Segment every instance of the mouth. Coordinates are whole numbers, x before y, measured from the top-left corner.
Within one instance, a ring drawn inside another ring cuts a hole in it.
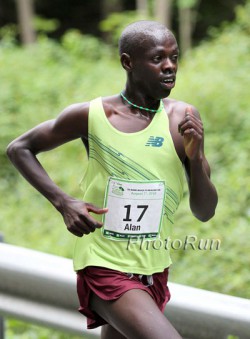
[[[168,89],[172,89],[175,85],[175,76],[167,76],[169,77],[165,77],[161,79],[161,83],[164,87]]]

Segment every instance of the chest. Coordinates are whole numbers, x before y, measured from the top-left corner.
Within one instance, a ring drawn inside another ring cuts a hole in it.
[[[138,113],[134,114],[129,114],[126,112],[116,112],[108,115],[107,118],[111,126],[116,130],[123,133],[131,134],[141,132],[150,128],[154,123],[157,118],[154,114],[143,115]],[[185,158],[185,154],[183,144],[183,140],[182,136],[178,133],[178,119],[172,114],[168,115],[165,111],[166,117],[165,122],[163,118],[163,120],[157,122],[159,126],[159,131],[163,129],[170,133],[175,150],[180,160],[183,162]],[[161,137],[161,132],[156,131],[155,137],[153,134],[151,141],[156,144],[158,139],[159,144],[160,143]],[[157,128],[157,126],[153,126]]]

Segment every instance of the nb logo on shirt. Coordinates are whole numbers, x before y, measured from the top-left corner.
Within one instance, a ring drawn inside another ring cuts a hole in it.
[[[150,136],[146,144],[145,145],[145,146],[160,147],[163,145],[164,138],[162,137],[157,137],[159,136],[153,137],[155,136]]]

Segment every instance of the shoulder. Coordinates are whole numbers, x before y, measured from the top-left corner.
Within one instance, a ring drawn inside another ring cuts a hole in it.
[[[200,118],[199,112],[198,111],[194,106],[182,101],[180,101],[173,99],[166,98],[163,101],[166,113],[168,115],[169,125],[169,130],[171,134],[176,151],[181,161],[184,163],[186,156],[184,148],[183,140],[183,136],[179,132],[179,124],[182,123],[185,118],[187,109],[189,107],[191,108],[193,113],[199,118]]]
[[[117,94],[112,96],[102,97],[102,102],[105,113],[107,117],[111,116],[113,113],[120,110],[122,106],[122,101],[121,103],[120,95]]]
[[[62,112],[60,113],[59,117],[67,116],[72,117],[75,115],[88,115],[90,102],[85,102],[81,103],[75,103],[68,106],[64,108]]]
[[[117,105],[118,99],[119,96],[111,96],[109,97],[99,97],[87,102],[77,103],[72,104],[66,107],[59,115],[56,120],[56,126],[60,128],[64,127],[68,129],[68,130],[72,129],[72,131],[79,136],[86,138],[88,134],[88,120],[91,103],[95,100],[101,99],[101,103],[107,116],[112,113]]]
[[[58,121],[56,122],[63,122],[72,124],[86,120],[88,116],[90,103],[88,102],[85,102],[81,103],[75,103],[68,106],[64,108],[58,116],[56,120]]]
[[[54,131],[67,131],[67,134],[71,133],[76,136],[81,137],[86,137],[88,132],[88,119],[89,107],[90,103],[88,102],[84,102],[82,103],[75,103],[68,106],[61,111],[61,112],[54,121],[53,127]]]
[[[200,118],[200,116],[199,112],[196,107],[189,103],[182,101],[181,101],[174,99],[167,98],[163,100],[164,106],[169,117],[170,118],[176,120],[180,120],[180,121],[184,118],[186,111],[187,108],[190,107],[194,114],[195,115]]]

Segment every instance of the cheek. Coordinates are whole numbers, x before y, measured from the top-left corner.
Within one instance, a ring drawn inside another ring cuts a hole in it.
[[[133,77],[136,82],[144,83],[144,86],[146,86],[151,83],[155,81],[158,81],[160,72],[160,67],[145,65],[141,64],[140,66],[136,67],[135,71],[134,69]]]
[[[151,78],[152,80],[154,79],[158,79],[159,77],[159,75],[161,71],[160,67],[152,66],[154,67],[148,67],[148,68],[144,70],[144,76],[148,77],[146,78]]]

